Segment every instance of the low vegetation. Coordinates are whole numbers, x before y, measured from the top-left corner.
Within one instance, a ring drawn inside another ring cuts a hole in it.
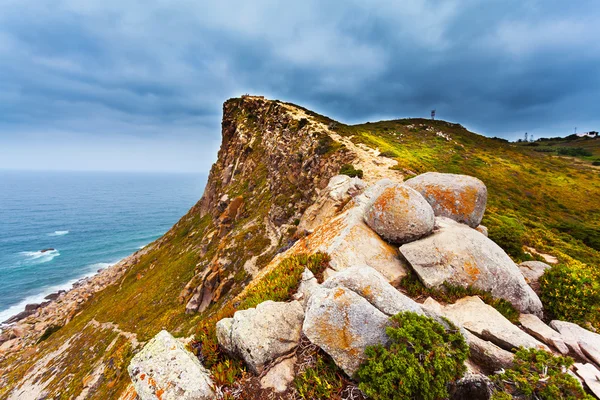
[[[557,265],[546,271],[540,279],[541,299],[549,316],[554,319],[567,320],[578,323],[585,327],[589,323],[596,329],[600,329],[600,270],[595,269],[576,261],[567,264]]]
[[[498,389],[496,393],[492,396],[492,400],[509,400],[515,398],[526,400],[575,400],[579,399],[592,400],[592,396],[587,395],[578,380],[565,370],[573,364],[573,359],[568,357],[554,356],[548,352],[541,350],[520,348],[516,353],[513,367],[493,377]]]
[[[356,169],[353,165],[349,164],[344,164],[341,168],[339,173],[342,175],[346,175],[352,177],[357,177],[362,178],[363,176],[363,170],[359,169]]]
[[[461,377],[465,371],[464,363],[468,356],[468,346],[458,329],[451,325],[448,329],[432,319],[409,312],[398,314],[391,318],[391,325],[385,330],[391,342],[388,348],[381,345],[367,347],[366,353],[367,359],[355,374],[360,382],[359,387],[368,397],[377,400],[407,400],[414,399],[431,400],[447,398],[448,394],[447,387],[449,383]]]

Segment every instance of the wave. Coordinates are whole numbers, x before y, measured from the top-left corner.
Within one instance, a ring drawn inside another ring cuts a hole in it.
[[[48,262],[52,260],[56,257],[60,256],[60,252],[55,249],[50,250],[42,251],[31,251],[21,252],[20,254],[24,255],[27,259],[23,262],[31,265],[35,264],[39,264]]]
[[[0,311],[0,327],[3,321],[5,321],[24,310],[27,304],[39,304],[48,300],[43,299],[50,294],[55,293],[61,290],[70,290],[75,283],[83,279],[91,277],[97,274],[98,270],[108,268],[121,260],[110,263],[103,262],[91,264],[84,268],[84,274],[60,284],[44,287],[38,294],[27,296],[18,303],[13,305],[6,309]],[[26,252],[29,253],[38,253],[36,252]]]
[[[69,231],[67,230],[63,230],[61,231],[56,231],[52,233],[49,233],[48,236],[63,236],[69,234]]]

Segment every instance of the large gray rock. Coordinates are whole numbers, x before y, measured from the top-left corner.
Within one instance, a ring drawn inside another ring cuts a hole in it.
[[[305,307],[313,291],[319,288],[320,286],[317,279],[314,275],[310,270],[306,268],[302,274],[300,283],[297,291],[294,295],[294,299],[300,301]]]
[[[384,330],[389,323],[389,317],[380,311],[365,299],[347,288],[338,287],[333,289],[322,288],[314,292],[309,301],[303,326],[304,333],[311,342],[318,346],[331,356],[335,362],[348,376],[353,376],[360,365],[365,359],[364,351],[368,345],[386,344],[389,339]]]
[[[572,342],[576,342],[584,355],[600,366],[600,335],[587,330],[573,323],[562,321],[554,320],[550,322],[550,326],[559,332],[564,339]]]
[[[338,287],[344,287],[349,289],[366,299],[368,301],[380,311],[388,315],[394,315],[400,312],[408,311],[417,313],[422,315],[423,311],[420,305],[413,300],[401,293],[395,288],[388,283],[386,278],[380,273],[374,269],[366,265],[364,266],[355,266],[348,268],[326,280],[321,286],[331,289]]]
[[[509,321],[494,308],[486,304],[478,296],[471,296],[460,299],[455,303],[450,305],[442,306],[442,312],[449,320],[481,338],[492,342],[502,348],[509,350],[520,347],[541,349],[549,351],[548,347],[531,336],[521,330]]]
[[[452,285],[464,287],[472,286],[479,289],[491,292],[494,297],[505,299],[513,304],[520,312],[542,315],[542,304],[536,293],[528,286],[518,267],[502,249],[492,241],[479,232],[449,219],[441,217],[436,219],[436,228],[433,234],[425,238],[401,246],[400,251],[415,271],[424,285],[430,288],[439,288],[446,282]]]
[[[434,226],[434,212],[430,205],[418,192],[411,188],[403,185],[396,185],[385,188],[367,210],[365,216],[365,221],[372,229],[389,242],[399,244],[410,242],[431,233]]]
[[[523,275],[526,281],[532,288],[536,293],[539,293],[539,279],[550,266],[548,264],[538,261],[527,261],[519,264],[519,268]]]
[[[429,172],[413,178],[405,182],[406,185],[420,192],[433,208],[436,216],[444,216],[468,225],[474,228],[478,226],[482,219],[485,211],[487,200],[487,190],[485,184],[480,180],[472,176]]]
[[[497,346],[491,342],[482,339],[471,333],[467,333],[465,336],[467,344],[469,345],[470,351],[469,359],[485,372],[491,374],[502,369],[506,369],[513,366],[514,354]]]
[[[547,344],[552,346],[565,356],[569,353],[569,349],[560,335],[554,330],[548,326],[536,316],[531,314],[520,314],[519,321],[522,327],[527,333]]]
[[[216,324],[217,338],[221,346],[230,353],[243,359],[252,372],[258,374],[262,373],[267,364],[277,358],[292,351],[297,345],[300,339],[304,312],[302,305],[296,300],[289,303],[266,301],[253,308],[236,312],[232,318],[223,319]]]
[[[128,371],[136,391],[141,400],[211,400],[215,398],[214,385],[210,377],[210,373],[202,365],[199,360],[168,332],[163,330],[147,343],[141,351],[133,357],[128,367]]]

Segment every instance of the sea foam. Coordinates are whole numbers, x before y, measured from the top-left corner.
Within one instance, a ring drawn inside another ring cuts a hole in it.
[[[49,233],[48,236],[63,236],[69,234],[69,231],[67,230],[60,230],[58,231],[54,231],[53,233]]]
[[[19,253],[26,257],[23,263],[25,264],[32,265],[44,263],[48,262],[52,260],[56,257],[60,256],[60,252],[55,249],[45,251],[28,251]]]

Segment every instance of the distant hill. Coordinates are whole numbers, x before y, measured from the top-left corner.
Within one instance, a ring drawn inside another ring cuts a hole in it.
[[[517,142],[516,145],[531,149],[537,152],[543,152],[552,155],[567,157],[573,157],[591,163],[596,166],[600,166],[600,136],[592,137],[579,137],[575,134],[562,138],[543,138],[539,139],[534,142]]]

